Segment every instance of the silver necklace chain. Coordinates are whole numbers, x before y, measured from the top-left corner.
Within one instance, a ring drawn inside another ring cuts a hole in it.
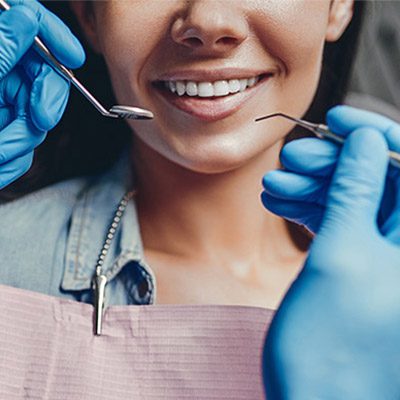
[[[92,288],[94,292],[93,299],[94,297],[94,335],[101,335],[102,327],[103,313],[105,294],[105,287],[107,283],[107,277],[103,273],[102,269],[112,241],[118,228],[123,215],[130,200],[136,192],[134,189],[125,194],[119,203],[110,226],[96,265]]]

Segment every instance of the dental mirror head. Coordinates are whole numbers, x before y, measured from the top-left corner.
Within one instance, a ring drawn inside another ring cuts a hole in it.
[[[111,107],[109,111],[110,114],[114,115],[118,118],[125,119],[152,119],[154,116],[152,112],[138,107],[126,106],[120,105],[116,105],[112,107]]]

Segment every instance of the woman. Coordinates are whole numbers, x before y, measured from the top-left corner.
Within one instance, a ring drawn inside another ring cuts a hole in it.
[[[125,192],[135,187],[135,209],[131,200],[102,266],[102,272],[107,278],[105,304],[206,304],[263,307],[251,323],[266,319],[278,306],[287,289],[300,271],[306,257],[304,233],[290,231],[285,221],[265,211],[259,204],[260,178],[265,172],[279,167],[279,152],[292,125],[278,119],[255,125],[254,117],[278,111],[297,116],[307,114],[322,120],[331,103],[337,101],[335,84],[344,89],[348,68],[340,71],[337,81],[330,67],[343,56],[347,57],[356,37],[360,4],[356,4],[356,25],[340,40],[352,18],[354,1],[312,2],[230,2],[228,8],[223,1],[163,2],[146,0],[131,2],[71,2],[72,7],[91,46],[104,57],[118,103],[135,105],[152,110],[157,117],[151,122],[129,121],[133,141],[114,169],[100,175],[92,175],[61,182],[4,205],[1,210],[3,223],[16,229],[12,238],[7,239],[8,251],[2,251],[4,264],[0,276],[2,284],[86,302],[92,302],[92,278],[116,205]],[[17,143],[18,151],[7,153],[4,145],[4,161],[17,160],[4,179],[7,184],[26,170],[32,158],[31,150],[43,140],[45,133],[61,115],[65,104],[65,83],[33,55],[29,53],[11,76],[20,85],[13,97],[23,116],[30,115],[25,130],[30,137],[29,143]],[[79,47],[54,18],[40,8],[39,33],[59,59],[71,68],[83,62]],[[228,398],[260,398],[260,388],[257,380],[256,388],[234,389]],[[31,22],[38,6],[31,3],[13,8]],[[193,396],[211,397],[210,392],[201,392],[182,378],[178,383]],[[325,42],[338,42],[325,57],[324,78],[320,81]],[[226,381],[212,387],[213,394],[226,392]],[[249,376],[239,379],[240,371],[235,369],[237,383],[249,382]],[[28,243],[30,269],[26,269]],[[7,114],[5,121],[13,120],[15,114]],[[257,344],[260,336],[248,334]],[[164,375],[160,382],[171,384]],[[24,79],[18,68],[24,68]],[[162,397],[168,395],[164,386]],[[256,309],[248,308],[249,315]],[[35,96],[26,95],[30,90]]]
[[[274,3],[259,8],[256,3],[233,7],[228,20],[223,2],[201,2],[184,10],[181,5],[164,2],[147,3],[105,3],[71,2],[93,47],[104,55],[106,61],[112,68],[111,74],[119,104],[133,104],[152,110],[158,117],[152,122],[128,122],[134,131],[132,151],[132,169],[135,173],[136,200],[146,260],[158,277],[158,303],[200,303],[204,300],[211,303],[255,305],[276,309],[287,287],[299,271],[305,257],[304,238],[297,232],[297,241],[303,242],[303,249],[296,245],[284,221],[264,212],[259,202],[260,178],[265,172],[279,166],[279,150],[292,125],[278,119],[256,124],[252,122],[255,117],[279,110],[295,115],[303,115],[311,105],[319,80],[324,42],[338,40],[351,19],[353,2],[326,4]],[[251,99],[229,118],[223,116],[226,108],[231,114],[238,105],[218,106],[221,110],[217,115],[213,110],[217,101],[192,99],[191,110],[181,111],[189,105],[172,106],[170,101],[186,101],[175,94],[173,100],[160,81],[177,80],[181,77],[165,77],[185,69],[194,74],[216,74],[215,77],[186,77],[195,81],[215,81],[233,78],[262,79],[253,89]],[[148,35],[148,27],[156,12],[163,17],[158,29],[163,32],[174,22],[163,43],[157,34],[144,50],[139,45]],[[331,89],[324,89],[324,78],[320,86],[325,95],[317,115],[321,120],[330,104]],[[144,68],[149,68],[140,93],[136,89],[138,74]],[[211,42],[203,43],[202,35],[211,35],[211,41],[220,40],[216,49]],[[187,290],[188,280],[193,280],[193,273],[199,289]],[[300,17],[305,19],[306,32],[299,34]],[[129,48],[130,59],[122,59],[123,48]],[[136,20],[131,33],[124,25],[131,25],[132,17]],[[215,21],[206,18],[211,9],[215,16]],[[184,52],[172,59],[171,51]],[[145,64],[147,52],[154,57]],[[130,64],[123,71],[119,63]],[[253,237],[265,238],[256,244]],[[345,80],[346,71],[337,79]],[[197,112],[213,115],[191,115]],[[327,66],[326,75],[333,74]],[[189,15],[173,17],[175,13]],[[224,23],[218,20],[223,13]],[[332,78],[332,86],[339,83]],[[215,278],[208,282],[211,273]]]

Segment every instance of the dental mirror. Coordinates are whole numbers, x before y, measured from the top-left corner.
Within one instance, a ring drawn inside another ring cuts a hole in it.
[[[122,119],[135,119],[148,120],[154,117],[151,111],[136,107],[120,105],[116,105],[107,110],[86,88],[75,76],[72,71],[57,61],[57,60],[47,47],[44,44],[40,38],[36,36],[33,45],[37,52],[62,76],[72,83],[79,91],[103,116]],[[12,7],[4,0],[0,0],[0,9],[7,11]]]

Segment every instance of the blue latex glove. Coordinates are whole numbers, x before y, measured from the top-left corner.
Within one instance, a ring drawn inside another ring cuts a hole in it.
[[[47,131],[53,128],[59,121],[65,109],[69,93],[69,83],[52,69],[31,47],[35,36],[39,35],[60,62],[71,68],[76,68],[83,64],[85,57],[82,47],[78,41],[61,21],[36,1],[22,1],[10,0],[11,9],[0,13],[0,188],[4,187],[25,173],[31,166],[34,150],[45,138]]]
[[[281,153],[281,161],[285,169],[272,171],[264,177],[263,182],[265,190],[262,194],[262,200],[265,207],[274,213],[306,227],[315,234],[318,230],[325,210],[326,198],[327,193],[340,151],[340,147],[336,144],[328,141],[315,138],[307,138],[293,141],[285,145]],[[391,150],[400,152],[400,146],[398,140],[400,133],[400,125],[385,117],[378,114],[346,106],[336,106],[327,113],[327,124],[333,132],[345,136],[357,129],[363,127],[371,127],[383,133]],[[388,175],[385,190],[384,201],[380,207],[378,225],[385,232],[392,224],[400,221],[387,220],[395,203],[396,195],[394,189],[396,182],[400,175],[400,170],[391,168]]]
[[[312,244],[305,266],[286,294],[271,324],[264,347],[264,381],[268,400],[311,400],[316,399],[343,400],[392,400],[400,398],[400,183],[397,170],[387,170],[387,156],[388,142],[393,150],[400,150],[400,127],[382,116],[345,107],[332,109],[328,119],[330,127],[348,137],[342,149],[333,147],[327,141],[310,142],[306,153],[322,144],[326,151],[308,158],[311,175],[292,174],[289,180],[298,175],[297,187],[299,203],[283,200],[288,206],[293,220],[310,222],[317,234]],[[292,160],[291,166],[308,164],[302,158],[304,154],[298,146],[300,160]],[[296,190],[290,189],[285,175],[281,175],[285,186],[293,194]],[[308,206],[312,219],[301,208],[301,204]],[[391,189],[385,191],[385,182],[391,180]],[[267,206],[271,195],[263,195]],[[387,193],[390,197],[388,202],[381,200]],[[269,191],[269,178],[265,178],[266,186]],[[383,208],[385,216],[377,219]],[[311,189],[309,198],[306,189],[307,185]]]

